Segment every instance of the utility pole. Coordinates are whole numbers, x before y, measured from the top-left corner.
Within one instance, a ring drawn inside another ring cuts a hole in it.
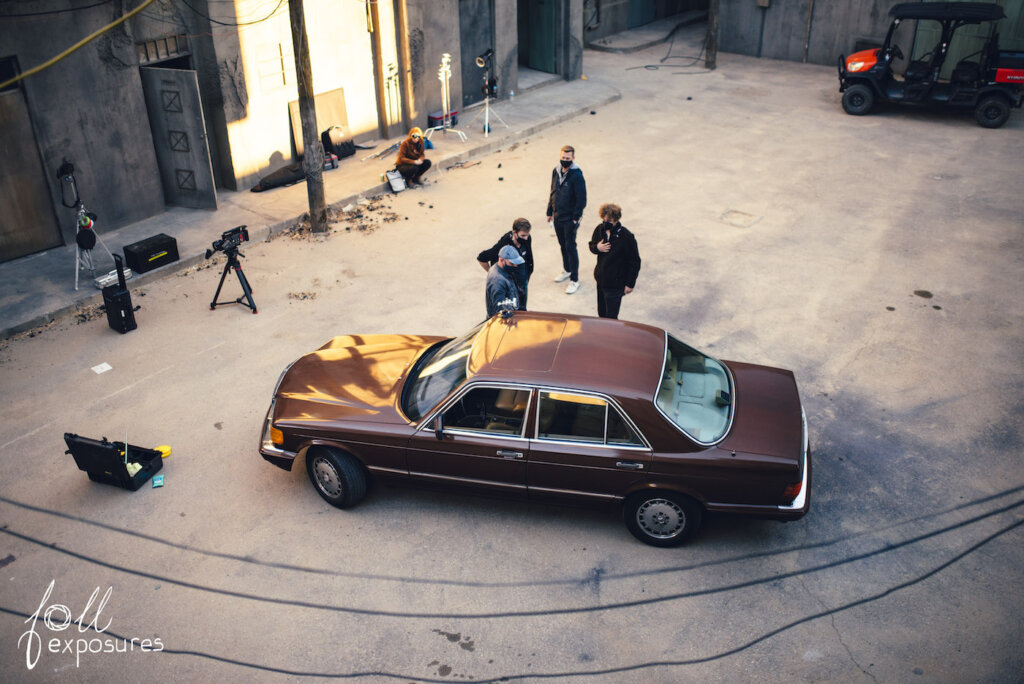
[[[718,32],[720,0],[709,0],[707,29],[705,51],[705,69],[712,70],[716,69],[717,55],[718,48],[717,44]]]
[[[313,232],[327,232],[327,217],[323,176],[323,163],[324,155],[317,130],[311,67],[308,43],[305,26],[303,0],[289,0],[289,10],[293,49],[297,76],[298,104],[304,149],[303,160],[309,205],[310,224]]]

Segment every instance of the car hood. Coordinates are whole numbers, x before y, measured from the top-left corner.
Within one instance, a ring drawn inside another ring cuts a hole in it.
[[[787,370],[730,361],[725,363],[732,372],[734,383],[733,401],[735,401],[733,423],[727,438],[719,444],[719,448],[750,454],[756,454],[799,463],[802,451],[803,435],[803,422],[800,398],[793,373]]]
[[[407,422],[396,409],[402,380],[415,359],[424,349],[445,338],[430,336],[396,335],[351,335],[336,337],[319,349],[301,357],[289,368],[279,384],[275,399],[275,419],[279,421],[314,422],[348,420],[379,422]]]

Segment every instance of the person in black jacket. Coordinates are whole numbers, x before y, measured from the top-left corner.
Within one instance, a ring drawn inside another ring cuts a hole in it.
[[[574,161],[574,147],[566,145],[561,150],[560,165],[553,170],[549,198],[546,211],[547,219],[554,227],[562,253],[563,271],[554,282],[570,281],[566,289],[566,294],[574,294],[579,288],[578,276],[579,262],[576,239],[579,225],[586,202],[586,184],[581,169]]]
[[[597,284],[598,316],[608,318],[618,318],[622,297],[634,290],[641,265],[641,261],[635,236],[621,224],[621,209],[617,204],[607,203],[601,206],[599,214],[603,221],[595,228],[589,246],[591,252],[597,255],[597,262],[593,273]]]
[[[534,269],[531,240],[530,236],[531,224],[527,219],[520,217],[513,222],[512,230],[504,235],[490,248],[479,253],[477,257],[478,263],[485,271],[489,271],[492,265],[498,262],[500,248],[508,245],[514,247],[525,262],[515,267],[514,272],[519,292],[519,310],[526,310],[529,279]]]

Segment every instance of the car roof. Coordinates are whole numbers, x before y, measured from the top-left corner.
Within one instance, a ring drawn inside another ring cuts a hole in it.
[[[563,314],[528,312],[515,312],[510,318],[494,317],[485,324],[474,343],[468,366],[469,374],[474,377],[593,391],[621,397],[654,397],[663,372],[666,335],[663,329],[627,321]]]
[[[969,2],[913,2],[894,5],[888,14],[894,18],[903,19],[960,20],[973,23],[1003,19],[1005,15],[1001,6],[991,3]]]

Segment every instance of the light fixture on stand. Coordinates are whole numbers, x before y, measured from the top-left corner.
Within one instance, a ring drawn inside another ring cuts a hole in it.
[[[484,122],[483,129],[485,137],[489,137],[491,112],[489,103],[491,98],[497,96],[497,88],[498,78],[491,75],[492,70],[493,50],[489,48],[483,53],[476,58],[475,62],[478,67],[484,69],[482,91],[485,97],[484,104],[484,109],[476,114],[470,122],[471,125],[479,117],[481,113],[484,115]],[[510,126],[495,112],[493,116],[507,128]]]
[[[429,139],[433,131],[440,130],[444,133],[452,132],[458,135],[462,142],[466,142],[467,138],[465,134],[452,126],[451,116],[450,99],[451,57],[450,53],[443,53],[442,59],[438,73],[438,77],[441,82],[442,92],[442,118],[441,125],[433,127],[427,129],[424,135],[424,139]]]

